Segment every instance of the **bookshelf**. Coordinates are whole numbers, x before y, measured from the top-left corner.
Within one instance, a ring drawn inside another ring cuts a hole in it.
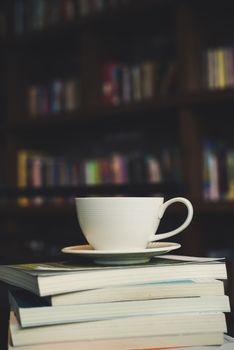
[[[227,65],[226,58],[231,56],[233,20],[234,7],[231,1],[225,0],[220,7],[219,1],[163,1],[159,0],[135,1],[112,1],[98,2],[105,4],[104,8],[79,9],[77,1],[68,1],[72,6],[70,16],[52,15],[58,18],[52,23],[33,8],[27,8],[28,14],[33,11],[37,26],[22,19],[19,14],[24,10],[24,0],[16,2],[18,7],[16,19],[15,3],[11,0],[5,2],[4,9],[7,20],[7,32],[5,38],[0,40],[0,46],[4,52],[1,63],[6,89],[0,86],[3,96],[0,101],[2,114],[0,126],[1,142],[1,157],[4,165],[0,173],[1,224],[4,234],[1,240],[0,257],[2,262],[7,262],[60,258],[59,249],[64,246],[84,242],[76,221],[74,205],[69,198],[81,195],[151,195],[161,193],[167,198],[178,195],[184,195],[194,203],[195,217],[187,232],[177,237],[184,249],[181,253],[198,255],[209,254],[227,254],[229,260],[233,261],[233,244],[231,239],[234,207],[233,200],[218,197],[214,200],[204,200],[203,156],[204,152],[204,142],[225,143],[225,147],[233,148],[233,131],[234,87],[231,81],[223,85],[218,80],[217,87],[209,88],[207,58],[209,50],[215,52],[221,48],[221,55],[213,54],[213,75],[221,77]],[[149,177],[132,181],[130,174],[127,181],[110,181],[106,183],[91,183],[80,182],[73,184],[46,186],[27,186],[19,192],[18,187],[17,158],[19,150],[27,150],[44,159],[79,160],[79,165],[88,159],[96,160],[95,167],[101,158],[110,159],[113,154],[118,154],[126,172],[130,163],[137,167],[132,159],[135,154],[145,162],[151,157],[162,159],[163,150],[177,148],[180,156],[179,181],[169,177],[149,184]],[[162,224],[162,230],[176,226],[178,221],[183,220],[184,213],[179,206],[170,210]],[[103,94],[103,85],[110,72],[117,74],[118,84],[107,103]],[[20,194],[32,198],[39,196],[56,200],[47,200],[43,205],[20,207],[16,199]],[[158,83],[141,76],[139,81],[139,71],[156,70],[161,79]],[[68,85],[69,104],[63,95],[62,104],[59,95],[68,81],[78,83],[77,90]],[[176,64],[176,75],[168,69],[170,61]],[[145,86],[143,95],[137,96],[139,84]],[[131,74],[135,76],[133,84],[128,81]],[[13,254],[9,255],[8,250],[13,244]],[[53,104],[49,98],[53,95]]]
[[[190,230],[196,232],[199,225],[199,217],[208,212],[226,215],[232,214],[232,204],[225,201],[211,202],[204,202],[202,193],[203,181],[202,147],[204,138],[210,133],[209,121],[215,111],[217,116],[223,105],[232,107],[233,99],[233,88],[217,89],[208,89],[204,84],[204,73],[203,54],[209,46],[228,45],[227,34],[229,26],[225,26],[221,34],[214,39],[217,29],[214,19],[219,9],[214,3],[209,22],[204,19],[203,10],[207,13],[210,6],[204,6],[199,2],[147,1],[144,5],[139,2],[123,1],[119,3],[106,1],[105,8],[90,8],[85,14],[71,1],[70,16],[65,12],[65,17],[60,13],[54,23],[50,23],[45,16],[34,8],[24,8],[24,1],[12,1],[5,5],[8,28],[6,39],[6,45],[8,72],[6,78],[8,90],[7,119],[1,129],[6,145],[6,171],[7,177],[5,183],[9,196],[14,197],[14,190],[17,186],[17,155],[20,149],[31,150],[53,158],[70,157],[71,153],[84,154],[88,158],[109,157],[101,149],[106,147],[123,154],[144,148],[145,154],[155,148],[159,154],[163,147],[178,145],[181,158],[181,181],[175,184],[172,180],[148,184],[146,180],[139,183],[132,183],[130,178],[127,184],[108,183],[67,185],[70,189],[55,185],[49,189],[45,186],[35,190],[46,196],[50,190],[57,196],[125,194],[140,195],[158,193],[164,193],[168,197],[178,194],[186,195],[195,203],[198,217]],[[119,65],[127,65],[130,71],[134,65],[141,69],[145,62],[157,62],[161,66],[165,56],[174,58],[177,64],[177,74],[176,85],[172,91],[162,92],[159,84],[152,97],[136,99],[105,104],[103,98],[102,86],[103,80],[102,73],[104,65],[114,64],[114,70],[119,71]],[[79,80],[79,96],[75,95],[75,100],[79,102],[73,110],[66,109],[63,105],[52,110],[45,106],[49,96],[55,93],[52,89],[65,90],[63,83],[72,78]],[[12,199],[6,206],[12,209],[12,215],[20,216],[19,212],[37,212],[38,217],[47,217],[54,211],[66,212],[69,216],[70,209],[64,209],[73,205],[68,202],[54,207],[51,203],[36,207],[18,208]],[[44,107],[31,114],[29,108],[30,90],[32,86],[39,90],[33,93],[42,96],[41,103]],[[219,15],[220,23],[227,18],[226,11],[221,11]],[[35,19],[28,22],[27,11]],[[227,116],[228,124],[226,129],[230,129],[231,118]],[[139,139],[133,140],[132,131],[138,135]],[[27,190],[29,195],[35,191],[32,187]],[[61,82],[54,89],[54,82]],[[128,132],[131,140],[127,142]],[[230,1],[226,6],[231,9]],[[19,15],[25,12],[25,17]],[[213,129],[219,129],[217,125]]]

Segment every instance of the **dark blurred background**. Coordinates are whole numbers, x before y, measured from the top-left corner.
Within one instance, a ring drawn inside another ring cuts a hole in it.
[[[193,202],[195,212],[193,222],[185,232],[174,239],[183,245],[178,254],[202,256],[226,256],[229,281],[226,286],[233,306],[234,242],[234,118],[234,6],[232,1],[154,0],[34,0],[2,0],[0,12],[0,134],[0,217],[0,264],[23,262],[64,260],[61,250],[65,246],[85,243],[77,221],[73,198],[80,196],[163,196],[167,199],[176,196],[185,196]],[[159,232],[174,228],[184,220],[186,213],[182,206],[176,205],[168,209],[161,223]],[[230,316],[229,333],[234,334]],[[3,287],[2,296],[7,293]]]

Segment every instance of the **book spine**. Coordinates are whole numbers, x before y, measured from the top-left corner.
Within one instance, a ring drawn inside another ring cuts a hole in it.
[[[142,79],[142,98],[146,99],[153,98],[153,97],[155,94],[155,80],[154,82],[155,74],[155,70],[154,63],[152,62],[146,62],[141,65],[141,69],[142,73],[141,75]]]
[[[31,86],[28,91],[28,112],[30,116],[35,116],[38,112],[38,106],[37,91],[37,87],[35,86]]]
[[[129,66],[125,64],[126,65],[122,65],[122,99],[124,103],[129,103],[131,100],[131,82],[130,71]]]
[[[77,109],[78,107],[78,94],[77,83],[75,80],[69,79],[71,80],[67,80],[64,85],[64,92],[65,106],[65,110],[68,111],[73,111]]]
[[[131,69],[132,90],[133,100],[136,101],[140,101],[142,98],[142,94],[141,77],[141,70],[139,65],[134,65]]]
[[[26,188],[28,183],[27,168],[28,152],[25,150],[21,150],[18,152],[17,159],[18,157],[17,164],[17,168],[18,166],[17,172],[18,176],[17,181],[18,188],[22,189]],[[19,199],[18,197],[18,204],[21,206],[28,206],[29,202],[28,198],[24,197],[20,197]]]
[[[210,147],[208,143],[207,142],[204,146],[203,155],[203,196],[205,200],[209,200],[210,198],[210,182],[209,163],[209,159]]]
[[[214,67],[214,54],[213,50],[209,49],[207,51],[207,77],[208,75],[207,83],[207,87],[210,89],[214,89],[215,87]]]
[[[208,164],[210,183],[210,200],[217,201],[219,198],[219,190],[218,183],[219,185],[218,174],[218,168],[217,157],[215,152],[214,150],[210,152],[208,158]]]
[[[43,161],[42,156],[38,155],[33,155],[35,156],[31,157],[32,164],[31,165],[32,169],[31,170],[31,179],[32,187],[37,188],[39,188],[43,186]],[[31,204],[36,205],[40,205],[44,203],[43,197],[41,196],[37,196],[33,198],[32,197]]]
[[[161,168],[159,160],[155,157],[152,156],[148,156],[147,159],[147,171],[148,175],[147,178],[147,182],[152,183],[158,183],[162,181]]]
[[[226,85],[225,76],[225,64],[224,51],[222,47],[220,47],[216,50],[217,54],[217,67],[218,83],[217,87],[221,89],[224,89]]]
[[[234,151],[232,150],[228,150],[227,155],[227,164],[228,182],[228,187],[227,200],[233,200],[234,198]]]

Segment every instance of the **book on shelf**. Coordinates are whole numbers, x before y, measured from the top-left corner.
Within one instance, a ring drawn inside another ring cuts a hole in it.
[[[191,258],[186,261],[180,260],[178,256],[162,256],[159,258],[155,258],[145,265],[119,266],[100,266],[90,263],[82,263],[74,265],[67,263],[30,264],[4,265],[0,265],[0,280],[7,283],[26,289],[40,296],[44,296],[81,290],[115,286],[122,284],[135,284],[164,281],[170,281],[182,280],[198,278],[227,279],[226,265],[224,261],[218,261],[217,259],[199,260]]]
[[[131,77],[130,70],[127,64],[122,64],[122,98],[124,103],[128,103],[130,102],[132,97],[131,94]]]
[[[140,66],[137,64],[133,64],[130,69],[131,79],[131,95],[133,99],[133,101],[140,101],[142,98],[141,79],[141,73]]]
[[[204,65],[204,84],[205,88],[212,90],[217,89],[222,89],[229,88],[234,86],[234,70],[233,66],[234,60],[234,48],[231,46],[219,46],[210,48],[208,48],[203,52],[204,62],[203,67]]]
[[[14,17],[15,25],[15,33],[19,35],[19,34],[23,34],[27,31],[37,30],[41,30],[48,26],[54,25],[57,23],[61,23],[73,21],[77,15],[78,10],[76,4],[77,0],[49,1],[37,0],[28,2],[27,0],[14,0],[15,12],[15,19]]]
[[[10,330],[12,342],[14,346],[26,345],[55,342],[61,342],[94,339],[111,339],[124,338],[138,336],[138,337],[163,336],[177,334],[217,333],[221,333],[227,332],[225,316],[222,312],[209,313],[211,312],[187,313],[178,313],[162,315],[133,316],[121,318],[114,318],[106,320],[65,324],[60,324],[38,327],[21,328],[15,318],[15,322],[10,322]]]
[[[37,188],[38,182],[38,175],[36,179],[35,180],[34,175],[37,173],[31,169],[31,166],[29,166],[33,157],[38,161],[38,157],[41,157],[41,154],[37,153],[37,158],[35,151],[31,150],[30,151],[28,150],[22,149],[18,151],[17,158],[17,184],[18,188],[23,189],[27,188],[29,186],[33,184],[34,182]],[[18,198],[18,204],[21,206],[28,206],[30,203],[30,199],[26,197],[22,196]],[[38,162],[35,162],[36,167],[37,166]]]
[[[49,114],[65,112],[71,112],[79,109],[79,104],[80,100],[79,91],[79,84],[78,80],[72,79],[58,79],[53,81],[49,84],[45,85],[31,85],[28,89],[27,95],[28,115],[35,118],[39,116],[42,118],[42,116],[48,116]]]
[[[130,184],[156,184],[171,182],[176,186],[181,184],[182,180],[180,158],[180,151],[171,147],[169,148],[162,148],[157,154],[140,151],[110,152],[104,155],[104,148],[97,157],[92,157],[80,158],[73,155],[56,155],[48,154],[39,150],[27,149],[20,149],[17,154],[17,188],[30,189],[38,188],[45,189],[49,187],[72,186],[95,186],[109,184],[115,185]],[[49,200],[44,197],[38,196],[34,198],[20,197],[17,203],[22,206],[39,205],[43,204]]]
[[[203,195],[205,199],[214,201],[221,200],[234,200],[234,152],[232,147],[229,147],[222,142],[205,142],[204,146],[203,155]]]
[[[85,322],[110,319],[115,318],[123,318],[128,317],[147,316],[188,312],[188,313],[211,312],[230,312],[229,298],[225,295],[217,296],[213,296],[169,298],[142,300],[136,300],[112,302],[95,303],[64,305],[52,306],[48,305],[47,300],[29,293],[22,290],[9,291],[9,299],[11,308],[14,312],[20,325],[24,328],[56,324],[63,324],[77,322]]]
[[[141,69],[142,89],[142,98],[145,99],[149,99],[154,97],[156,93],[155,81],[156,71],[156,63],[154,62],[149,62],[143,62],[143,64],[141,65]]]
[[[174,60],[166,61],[156,61],[153,59],[149,59],[141,62],[126,63],[115,61],[104,64],[102,70],[102,77],[101,84],[103,101],[104,105],[118,105],[122,103],[139,102],[139,101],[148,100],[161,95],[165,96],[174,92],[176,88],[178,68],[177,69],[177,64]]]

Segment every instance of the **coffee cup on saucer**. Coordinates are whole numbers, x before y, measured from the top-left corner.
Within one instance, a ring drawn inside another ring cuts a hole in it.
[[[181,197],[172,198],[164,202],[164,197],[81,197],[75,199],[76,209],[78,220],[82,231],[86,239],[93,249],[103,251],[133,251],[142,249],[146,249],[150,242],[161,240],[175,235],[184,230],[191,222],[193,215],[193,207],[191,203],[188,199]],[[157,232],[160,221],[164,214],[166,208],[172,204],[178,202],[183,203],[187,208],[187,216],[185,220],[179,227],[168,232],[159,234]]]

